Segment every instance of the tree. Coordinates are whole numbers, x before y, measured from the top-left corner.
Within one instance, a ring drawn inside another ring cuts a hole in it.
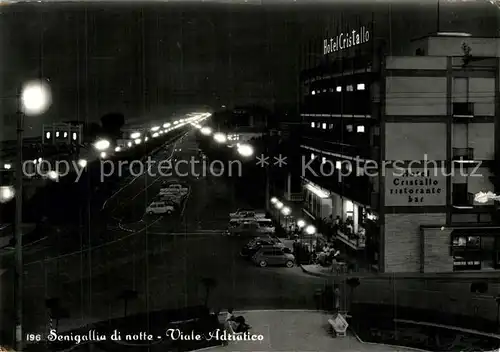
[[[205,289],[205,296],[204,303],[205,307],[207,307],[211,291],[217,286],[217,282],[214,278],[209,277],[201,279],[201,282]]]
[[[359,278],[349,278],[346,280],[346,284],[349,286],[350,290],[350,308],[352,311],[352,307],[354,296],[354,292],[356,288],[360,285],[360,281]]]
[[[133,290],[128,290],[128,289],[123,291],[118,295],[117,299],[122,300],[123,300],[124,304],[124,316],[127,316],[128,310],[128,303],[129,301],[138,299],[138,292]]]
[[[109,113],[102,116],[100,120],[101,120],[102,132],[108,136],[112,138],[119,138],[121,134],[121,129],[125,123],[125,119],[123,114],[119,113]]]

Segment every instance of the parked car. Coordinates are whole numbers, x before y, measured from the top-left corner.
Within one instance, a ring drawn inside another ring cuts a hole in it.
[[[256,252],[252,258],[253,263],[261,267],[266,267],[270,265],[284,265],[289,268],[292,268],[295,264],[295,257],[288,248],[279,248],[272,246],[263,246]]]
[[[258,211],[251,209],[238,209],[237,211],[229,214],[230,219],[235,218],[265,218],[267,214],[263,211]]]
[[[176,208],[172,205],[171,205],[164,201],[153,201],[146,209],[146,213],[151,215],[152,214],[170,214],[174,212]]]
[[[278,237],[268,236],[263,238],[259,237],[253,239],[240,250],[240,256],[247,258],[251,258],[261,247],[266,246],[274,246],[277,248],[285,248],[285,246]]]

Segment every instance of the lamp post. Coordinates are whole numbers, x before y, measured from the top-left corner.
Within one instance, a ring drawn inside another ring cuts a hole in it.
[[[22,171],[23,163],[23,138],[24,116],[39,115],[46,111],[50,105],[51,101],[50,89],[45,81],[31,81],[24,85],[21,90],[18,104],[17,121],[17,152],[15,172],[16,179],[15,188],[16,209],[15,210],[15,240],[16,276],[16,297],[15,301],[16,313],[16,326],[15,330],[16,346],[16,351],[22,351],[23,347],[23,332],[22,328],[23,308],[23,262],[22,239],[22,231],[21,227],[22,223],[23,177]]]

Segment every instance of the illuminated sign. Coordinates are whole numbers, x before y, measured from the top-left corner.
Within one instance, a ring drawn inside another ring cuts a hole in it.
[[[370,40],[370,32],[364,25],[357,30],[353,30],[349,32],[341,33],[335,37],[324,39],[323,43],[324,47],[324,55],[326,55],[366,43]]]
[[[404,171],[400,169],[395,169],[387,168],[385,176],[385,206],[441,206],[446,205],[446,194],[445,189],[446,181],[446,177],[440,173],[441,169],[418,170]]]

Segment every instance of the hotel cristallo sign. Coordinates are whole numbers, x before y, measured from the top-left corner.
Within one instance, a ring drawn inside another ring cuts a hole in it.
[[[440,173],[440,169],[419,170],[403,171],[399,169],[386,168],[385,181],[385,206],[442,206],[446,205],[446,177]]]
[[[325,56],[326,55],[356,46],[369,42],[371,36],[370,32],[368,28],[362,25],[359,29],[341,33],[334,37],[330,38],[324,39],[323,44],[324,48],[323,52]]]

